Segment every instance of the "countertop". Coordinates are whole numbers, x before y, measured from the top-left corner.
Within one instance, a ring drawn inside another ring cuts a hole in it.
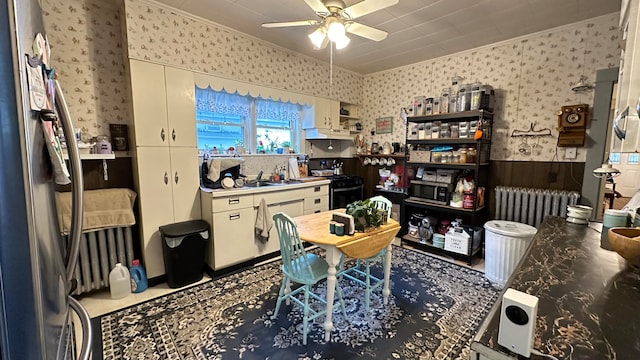
[[[329,184],[331,180],[325,179],[320,179],[322,180],[303,182],[296,182],[256,187],[247,187],[227,189],[214,189],[206,188],[201,186],[200,188],[203,193],[210,193],[213,198],[218,197],[249,194],[262,193],[296,189],[325,185]]]
[[[600,229],[603,224],[591,223],[590,227],[567,223],[564,218],[547,217],[538,231],[518,267],[505,286],[539,297],[534,348],[559,359],[640,359],[640,269],[633,267],[628,267],[626,261],[616,253],[600,247]],[[481,325],[471,344],[471,349],[491,359],[525,358],[512,353],[497,343],[501,301],[497,301]],[[531,355],[531,359],[544,359],[539,356]]]

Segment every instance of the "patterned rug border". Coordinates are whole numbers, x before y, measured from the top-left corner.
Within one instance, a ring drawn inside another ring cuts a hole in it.
[[[97,360],[104,359],[103,354],[103,338],[101,322],[102,318],[125,310],[152,302],[164,297],[171,296],[178,292],[184,291],[200,287],[207,286],[210,282],[222,280],[239,274],[248,270],[259,270],[264,267],[273,266],[273,263],[282,260],[277,257],[265,261],[253,266],[246,266],[230,272],[224,273],[209,279],[209,280],[188,285],[171,292],[155,297],[106,313],[91,318],[91,323],[94,330],[94,337],[92,343],[93,354],[92,359]],[[421,255],[425,255],[433,259],[441,261],[444,264],[452,265],[465,271],[469,271],[483,276],[485,272],[456,262],[451,259],[433,254],[413,248],[393,245],[394,252],[400,249],[409,252]],[[486,304],[485,310],[490,309],[493,304]],[[485,314],[478,314],[473,318],[483,317]],[[474,332],[475,329],[468,329]]]

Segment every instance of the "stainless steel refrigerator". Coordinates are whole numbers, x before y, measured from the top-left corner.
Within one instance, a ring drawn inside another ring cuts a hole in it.
[[[91,329],[88,315],[79,303],[68,295],[74,286],[72,276],[77,259],[82,221],[82,172],[73,130],[60,85],[56,84],[56,105],[68,147],[74,207],[70,242],[64,242],[59,230],[54,199],[54,183],[50,172],[51,163],[46,150],[41,120],[38,112],[30,110],[25,69],[26,59],[24,55],[31,52],[32,41],[37,33],[45,33],[39,0],[10,0],[0,4],[0,356],[1,360],[16,359],[68,359],[74,357],[87,359],[90,353]],[[80,324],[71,330],[71,310],[78,313]],[[73,332],[83,332],[83,341],[75,344]]]

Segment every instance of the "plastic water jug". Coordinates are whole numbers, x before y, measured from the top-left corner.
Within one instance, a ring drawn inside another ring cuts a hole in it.
[[[131,277],[131,292],[138,293],[142,292],[148,288],[148,284],[145,270],[140,264],[139,260],[133,260],[132,265],[130,269]]]
[[[122,298],[128,296],[131,292],[131,283],[129,270],[124,266],[120,263],[117,263],[111,271],[109,275],[109,281],[111,297],[113,299],[117,299]]]

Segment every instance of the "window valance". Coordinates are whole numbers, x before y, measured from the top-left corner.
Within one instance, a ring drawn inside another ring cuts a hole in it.
[[[197,87],[203,89],[210,88],[216,91],[224,91],[230,94],[236,93],[244,96],[248,95],[255,98],[269,99],[278,101],[294,103],[302,105],[314,105],[314,97],[308,95],[300,94],[284,90],[275,89],[253,84],[227,79],[199,73],[194,73],[195,82]]]
[[[230,94],[224,91],[210,91],[210,88],[202,89],[198,87],[195,92],[196,108],[197,111],[203,111],[228,115],[250,116],[251,110],[251,99],[248,97],[235,94]]]

